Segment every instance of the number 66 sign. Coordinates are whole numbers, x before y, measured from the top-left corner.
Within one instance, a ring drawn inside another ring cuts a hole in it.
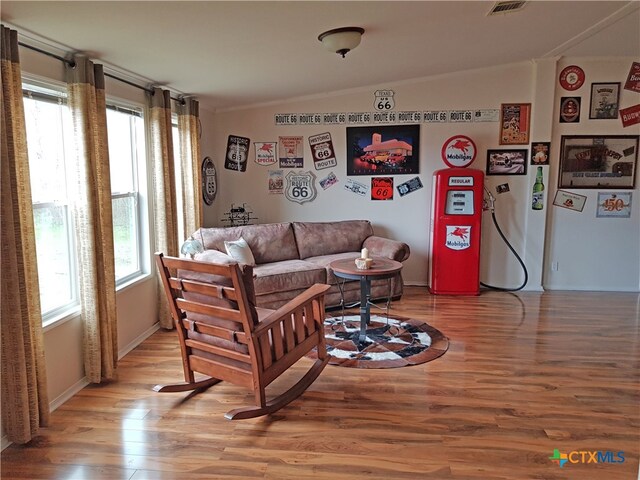
[[[312,201],[316,198],[317,192],[315,185],[315,176],[312,171],[307,171],[295,172],[291,171],[286,176],[286,186],[284,194],[288,200],[301,204]]]
[[[373,94],[375,95],[374,106],[375,110],[384,111],[391,110],[395,107],[394,98],[394,90],[378,90]]]

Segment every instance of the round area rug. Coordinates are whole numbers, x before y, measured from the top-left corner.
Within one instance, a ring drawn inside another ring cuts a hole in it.
[[[325,318],[324,327],[328,353],[330,357],[329,364],[357,368],[394,368],[415,365],[427,362],[439,357],[447,351],[449,344],[448,338],[439,331],[423,321],[404,317],[372,315],[366,333],[365,342],[359,343],[360,323],[360,315],[345,315],[343,320],[342,316]]]

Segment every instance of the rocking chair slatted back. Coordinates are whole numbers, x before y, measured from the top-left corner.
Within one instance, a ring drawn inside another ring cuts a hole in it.
[[[245,275],[237,263],[216,264],[156,255],[157,263],[176,328],[181,350],[186,384],[181,385],[157,386],[155,391],[172,392],[206,388],[222,380],[254,389],[257,406],[232,410],[226,414],[226,418],[248,418],[273,412],[301,395],[320,373],[328,361],[322,324],[324,319],[324,296],[329,285],[315,285],[276,311],[260,310],[264,318],[259,319],[257,310],[248,297],[245,282],[252,281],[252,277]],[[307,373],[297,384],[270,402],[266,401],[265,388],[301,358],[316,347],[318,359]],[[208,379],[196,382],[194,372],[209,375]]]

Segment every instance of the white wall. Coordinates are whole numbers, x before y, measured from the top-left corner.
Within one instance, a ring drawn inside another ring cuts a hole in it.
[[[374,91],[381,87],[394,89],[395,110],[498,109],[503,102],[532,102],[533,87],[532,64],[528,62],[407,82],[385,85],[251,109],[223,112],[216,114],[214,131],[216,150],[214,155],[219,177],[219,195],[216,201],[217,219],[208,225],[221,225],[222,214],[234,204],[248,203],[262,223],[299,220],[324,221],[359,218],[370,219],[377,234],[403,241],[411,246],[411,256],[405,264],[404,277],[410,284],[426,284],[432,175],[435,170],[447,167],[441,159],[442,144],[454,134],[469,135],[477,145],[478,155],[471,168],[485,170],[487,148],[498,148],[499,122],[422,124],[420,146],[420,179],[425,187],[400,199],[396,190],[393,201],[379,202],[355,195],[343,188],[348,177],[369,184],[370,176],[346,177],[346,126],[275,126],[274,113],[336,112],[373,111]],[[227,138],[229,134],[248,137],[253,141],[278,141],[278,136],[303,135],[305,144],[305,170],[313,170],[319,180],[332,170],[338,177],[339,183],[325,191],[318,187],[318,197],[314,202],[301,205],[287,201],[284,196],[267,194],[268,168],[254,163],[255,152],[251,151],[247,171],[243,173],[223,169]],[[487,183],[491,186],[508,180],[512,192],[499,198],[497,215],[503,229],[518,250],[522,251],[525,237],[524,212],[529,203],[528,180],[526,176],[512,177],[491,177]],[[499,242],[493,228],[487,223],[483,233],[482,279],[497,285],[514,285],[519,283],[521,274],[516,260],[504,262],[508,249]],[[318,171],[313,169],[307,136],[330,131],[339,162],[337,168]],[[402,183],[415,175],[396,175],[395,185]]]
[[[631,218],[596,218],[597,192],[616,192],[608,189],[562,189],[588,197],[582,213],[555,206],[549,210],[547,247],[544,286],[551,289],[635,291],[640,290],[640,179],[636,170],[635,189],[618,190],[632,193],[632,207]],[[562,135],[640,135],[640,124],[623,128],[620,119],[610,120],[589,120],[590,90],[592,82],[621,82],[623,87],[633,60],[639,62],[638,58],[570,58],[562,58],[558,65],[558,73],[568,65],[579,65],[585,72],[586,80],[583,86],[574,92],[568,92],[558,85],[556,89],[556,97],[553,121],[552,167],[548,200],[552,200],[557,190],[560,148]],[[559,103],[562,96],[580,96],[582,105],[580,123],[559,123]],[[640,103],[640,94],[621,88],[620,105],[622,109]],[[557,272],[551,269],[552,262],[557,262]]]
[[[595,191],[589,191],[589,207],[582,215],[551,206],[557,177],[560,136],[570,131],[576,134],[639,133],[635,127],[622,131],[619,120],[589,121],[587,112],[578,125],[559,124],[557,78],[560,69],[576,59],[547,58],[535,61],[343,92],[245,109],[216,113],[207,154],[214,159],[218,171],[219,193],[214,205],[207,210],[205,226],[221,226],[223,215],[234,204],[247,203],[258,218],[257,223],[304,220],[321,221],[361,218],[372,220],[376,233],[409,243],[412,253],[403,270],[408,284],[427,284],[428,236],[432,173],[445,166],[439,154],[443,144],[451,135],[462,134],[472,137],[478,148],[478,155],[471,168],[486,170],[486,149],[507,148],[498,144],[499,123],[450,123],[421,125],[420,158],[420,177],[424,188],[405,197],[379,203],[353,194],[343,188],[348,177],[369,184],[369,176],[346,177],[346,126],[275,126],[275,113],[355,112],[373,111],[374,90],[394,89],[395,111],[499,108],[501,103],[532,103],[532,141],[551,141],[551,165],[544,168],[544,181],[547,188],[544,211],[531,210],[531,195],[536,169],[530,165],[526,176],[488,176],[485,184],[495,194],[496,185],[507,182],[511,192],[496,196],[496,217],[507,238],[524,260],[529,271],[528,290],[541,290],[543,285],[550,289],[639,290],[639,207],[634,208],[632,219],[595,219]],[[340,182],[324,192],[319,186],[316,201],[301,205],[288,201],[283,195],[270,195],[267,190],[268,170],[278,166],[263,167],[254,162],[255,154],[252,144],[246,173],[223,169],[228,134],[249,137],[252,141],[278,141],[278,136],[299,135],[304,137],[305,170],[312,170],[319,180],[332,170]],[[481,280],[492,285],[514,287],[521,284],[523,276],[520,266],[497,234],[489,215],[484,214],[481,256]],[[583,108],[588,108],[588,91],[592,81],[625,81],[632,59],[619,58],[611,60],[595,59],[579,63],[587,72],[587,84],[577,93],[583,95]],[[327,131],[331,134],[339,166],[315,172],[307,136]],[[622,91],[622,107],[635,103],[634,93]],[[616,243],[601,253],[603,241],[611,246],[611,228]],[[396,175],[396,186],[414,175]],[[560,265],[558,272],[548,272],[552,259]],[[513,148],[531,148],[525,145]]]

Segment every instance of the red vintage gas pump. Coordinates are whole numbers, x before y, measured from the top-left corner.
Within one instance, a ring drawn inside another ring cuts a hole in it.
[[[465,295],[478,295],[480,286],[479,274],[481,227],[483,208],[483,187],[484,175],[482,171],[464,168],[449,168],[436,171],[433,177],[430,245],[429,282],[429,291],[434,294]]]

